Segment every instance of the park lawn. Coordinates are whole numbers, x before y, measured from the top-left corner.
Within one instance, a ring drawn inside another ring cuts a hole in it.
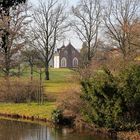
[[[57,96],[61,96],[63,93],[67,92],[67,90],[68,88],[73,86],[74,84],[75,86],[75,82],[74,79],[71,78],[75,75],[76,75],[76,72],[70,69],[65,68],[53,69],[55,68],[50,68],[49,73],[50,71],[50,80],[47,81],[43,79],[45,79],[45,73],[42,74],[43,83],[44,89],[44,93],[48,96],[53,96],[53,98],[57,98]],[[27,70],[23,72],[22,78],[28,78],[29,80],[30,76],[30,72],[28,68]],[[36,69],[34,73],[34,77],[37,78],[39,78],[39,73],[37,73],[38,69]]]
[[[75,80],[71,78],[76,74],[73,70],[67,69],[55,69],[51,68],[50,71],[50,79],[49,81],[43,80],[45,79],[45,75],[43,72],[42,76],[44,88],[44,92],[47,96],[45,97],[52,96],[52,97],[47,98],[51,101],[56,101],[57,97],[59,96],[63,96],[63,92],[67,92],[68,88],[75,86]],[[22,103],[18,104],[10,103],[0,103],[0,113],[3,114],[17,114],[21,116],[27,116],[31,117],[32,116],[41,118],[45,118],[50,119],[52,111],[57,108],[56,102],[47,102],[42,105],[38,105],[37,103]],[[27,80],[30,79],[30,74],[28,69],[20,78],[23,80]],[[39,74],[35,73],[35,79],[39,79]],[[2,77],[0,80],[3,80]],[[53,100],[51,98],[53,97]]]
[[[43,82],[44,90],[45,95],[49,96],[53,96],[53,98],[57,98],[57,96],[61,96],[63,93],[67,92],[67,90],[71,87],[75,86],[75,85],[79,86],[79,83],[75,81],[74,76],[75,78],[77,73],[73,70],[65,68],[53,69],[55,68],[50,68],[49,73],[50,71],[50,80],[46,81],[45,78],[45,73],[42,73],[42,78]],[[21,77],[19,78],[25,81],[26,80],[30,80],[30,70],[28,66],[22,73]],[[39,79],[39,75],[40,76],[38,72],[39,72],[39,69],[35,68],[34,67],[33,79]],[[15,69],[11,70],[14,72],[17,72],[17,70]],[[13,79],[17,77],[12,77]],[[1,77],[0,80],[3,80]]]
[[[23,103],[18,104],[10,103],[0,103],[0,113],[3,114],[17,114],[21,116],[26,116],[30,117],[34,116],[35,117],[39,117],[41,119],[46,118],[50,120],[51,118],[51,114],[54,109],[56,109],[56,107],[55,103],[45,102],[47,103],[42,104],[44,105],[39,105],[36,103],[29,103],[31,104]]]
[[[45,86],[45,90],[47,94],[51,94],[56,95],[66,92],[67,88],[69,88],[69,86],[73,84],[73,81],[71,80],[73,75],[75,74],[75,72],[69,69],[51,69],[50,72],[50,79],[49,81],[45,81],[44,86]]]
[[[66,68],[60,68],[58,69],[52,68],[49,69],[50,76],[50,80],[53,81],[64,81],[64,78],[67,76],[72,74],[73,70]],[[28,66],[22,73],[22,77],[25,78],[30,78],[30,69]],[[33,75],[35,78],[39,78],[39,72],[40,72],[38,68],[34,67],[34,70]],[[43,74],[42,72],[42,78],[45,79],[45,75],[44,71],[43,73],[44,69],[42,69]],[[14,72],[16,71],[15,69]]]

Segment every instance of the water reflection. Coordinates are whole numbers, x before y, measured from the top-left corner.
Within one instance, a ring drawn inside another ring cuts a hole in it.
[[[103,139],[91,136],[90,135],[66,133],[67,132],[60,129],[58,130],[52,128],[46,127],[48,126],[43,126],[35,124],[22,122],[12,121],[4,120],[0,120],[0,140],[109,140],[104,138]]]

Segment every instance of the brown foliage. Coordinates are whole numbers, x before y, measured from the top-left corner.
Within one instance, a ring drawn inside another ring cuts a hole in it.
[[[27,80],[23,80],[16,78],[14,79],[1,79],[0,82],[0,102],[13,102],[18,103],[30,101],[35,101],[37,98],[37,92],[39,87],[38,86],[38,81],[32,81],[32,84],[31,81]]]
[[[88,77],[93,75],[95,71],[100,70],[104,69],[102,68],[107,68],[113,73],[117,73],[121,70],[122,70],[128,66],[132,64],[139,64],[139,60],[136,60],[137,56],[139,56],[139,53],[134,52],[136,53],[129,54],[129,56],[124,59],[122,54],[120,50],[118,48],[114,49],[116,48],[109,50],[110,51],[102,52],[101,56],[100,54],[96,55],[96,58],[92,60],[91,65],[84,70],[88,75],[82,76],[84,77]]]
[[[59,108],[64,111],[64,115],[69,116],[74,116],[76,117],[80,115],[80,111],[82,106],[84,106],[81,104],[83,104],[80,97],[81,95],[80,87],[79,82],[79,77],[75,75],[75,77],[71,77],[71,79],[73,82],[73,84],[69,86],[69,89],[68,87],[66,91],[68,92],[63,93],[63,96],[60,96],[57,101],[58,103],[58,108]]]

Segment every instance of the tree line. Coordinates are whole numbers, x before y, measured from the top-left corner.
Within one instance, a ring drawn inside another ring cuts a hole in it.
[[[57,0],[39,1],[37,6],[31,6],[24,0],[13,0],[15,1],[7,0],[2,0],[0,3],[1,8],[0,13],[0,36],[1,40],[0,49],[0,71],[4,73],[5,76],[10,76],[10,72],[12,68],[18,67],[20,72],[20,64],[24,62],[28,63],[31,69],[31,76],[33,72],[33,66],[42,67],[45,69],[45,79],[49,81],[49,63],[52,58],[57,46],[64,38],[69,31],[75,32],[75,34],[83,43],[85,47],[84,56],[85,65],[91,64],[90,63],[97,50],[100,46],[104,47],[109,46],[119,48],[123,56],[124,61],[125,60],[134,58],[134,53],[139,49],[140,39],[139,41],[140,33],[139,29],[140,25],[140,0],[109,0],[105,1],[97,0],[79,0],[76,4],[76,6],[69,7],[67,2],[63,0]]]

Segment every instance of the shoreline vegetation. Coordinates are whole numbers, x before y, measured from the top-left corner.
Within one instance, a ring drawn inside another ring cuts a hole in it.
[[[3,117],[17,119],[22,119],[34,121],[48,122],[52,122],[51,119],[51,114],[52,112],[56,107],[55,103],[51,103],[47,102],[49,103],[45,103],[41,105],[39,105],[36,103],[22,103],[18,104],[12,103],[0,103],[0,116]]]
[[[63,68],[59,69],[56,69],[50,68],[50,80],[48,81],[44,80],[45,74],[46,73],[42,73],[43,96],[43,101],[39,102],[38,101],[38,92],[36,95],[36,86],[39,82],[39,74],[40,73],[34,72],[38,70],[35,66],[33,76],[33,88],[34,89],[30,88],[30,69],[26,68],[20,76],[20,77],[11,76],[9,79],[10,84],[11,88],[6,88],[7,83],[2,74],[1,73],[0,84],[0,116],[3,117],[9,118],[22,119],[34,121],[49,122],[53,122],[51,116],[52,118],[52,115],[53,111],[57,109],[57,101],[61,96],[67,92],[68,88],[72,87],[76,83],[71,80],[71,78],[74,74],[74,71],[70,69]],[[14,68],[12,71],[14,73],[18,72]],[[28,91],[32,91],[32,93],[28,94]],[[7,89],[10,89],[10,92],[7,92]],[[23,92],[25,92],[23,97],[22,94]],[[31,99],[28,99],[29,94],[31,97],[29,98]]]
[[[81,132],[79,133],[83,132],[88,134],[106,137],[110,138],[114,140],[114,139],[125,140],[138,140],[140,139],[140,135],[138,131],[135,131],[131,132],[132,131],[126,132],[124,131],[120,132],[114,131],[110,129],[102,128],[98,128],[92,127],[87,124],[85,124],[85,125],[81,127],[83,128],[70,128],[71,130],[71,132]],[[17,113],[0,113],[0,119],[13,120],[19,121],[22,122],[35,123],[39,123],[41,125],[48,125],[54,127],[55,124],[54,123],[51,119],[52,118],[40,118],[36,116],[28,115],[30,116],[19,114],[21,113],[15,114]]]
[[[56,99],[53,99],[53,102],[51,96],[51,100],[49,96],[49,99],[47,99],[52,101],[44,101],[44,103],[43,104],[33,103],[35,102],[19,103],[0,103],[0,117],[3,118],[10,119],[14,119],[20,121],[27,121],[43,123],[47,124],[48,123],[54,125],[54,123],[52,119],[52,112],[57,109],[58,105]],[[71,90],[70,85],[72,88],[75,84],[77,86],[78,84],[74,82],[74,78],[73,80],[71,80],[71,76],[74,74],[72,70],[64,69],[55,69],[57,70],[51,69],[51,73],[52,80],[46,82],[45,80],[44,85],[46,97],[50,94],[55,97],[60,98],[58,97],[63,95],[62,94],[66,96],[69,95],[66,99],[66,101],[64,97],[63,99],[67,102],[67,105],[69,105],[68,99],[71,100],[72,92],[75,92],[73,88],[71,92],[69,90]],[[139,140],[140,138],[139,132],[135,131],[122,131],[118,132],[113,130],[114,129],[109,129],[97,127],[86,122],[81,122],[81,124],[74,127],[75,132],[76,131],[80,131],[85,129],[87,133],[91,133],[89,134],[111,137],[115,139],[115,138],[119,138],[125,140],[130,140],[128,139],[135,140]],[[27,72],[26,74],[22,76],[22,78],[26,78],[29,76]],[[62,90],[64,87],[63,83],[64,84],[67,86],[65,90],[62,93]],[[58,78],[55,79],[53,78],[54,76]],[[77,99],[78,98],[73,96],[73,98]],[[39,75],[35,75],[36,78]],[[52,92],[54,88],[55,88],[54,92]],[[67,91],[68,93],[66,94],[65,92]],[[55,86],[53,85],[54,83],[55,85]],[[62,101],[61,99],[60,103]],[[77,97],[77,92],[76,95]],[[68,82],[68,86],[67,84]],[[48,89],[47,87],[48,85]]]
[[[12,88],[9,94],[10,94],[9,98],[5,93],[5,97],[9,99],[8,100],[10,99],[11,102],[7,101],[5,103],[4,101],[0,102],[0,117],[19,119],[22,119],[34,121],[47,122],[52,123],[51,117],[53,110],[55,110],[57,105],[56,101],[58,97],[65,93],[68,87],[73,84],[69,79],[71,76],[73,71],[68,69],[50,69],[50,79],[49,81],[45,81],[45,79],[43,79],[45,76],[44,72],[42,75],[43,92],[44,96],[44,100],[43,102],[33,101],[33,102],[28,99],[24,98],[25,103],[19,102],[20,103],[15,102],[19,97],[19,101],[23,98],[21,95],[22,91],[26,90],[25,89],[24,87],[30,82],[30,69],[26,68],[24,71],[20,77],[21,78],[16,77],[12,77],[10,78],[11,82],[11,85],[14,85],[14,88]],[[1,75],[0,82],[0,89],[2,92],[5,91],[6,90],[4,86],[6,85],[3,75]],[[36,87],[36,83],[38,83],[39,73],[35,72],[33,74],[34,87],[35,85]],[[16,71],[14,68],[12,71],[16,73]],[[37,68],[34,68],[34,72],[35,71],[37,71]],[[15,88],[16,86],[17,84],[18,89]],[[1,97],[3,97],[3,93],[1,95]],[[11,93],[13,91],[16,93]],[[13,96],[14,96],[14,98],[10,98]],[[34,91],[35,87],[33,90],[31,89],[33,91]],[[19,86],[23,85],[22,86],[22,87]],[[63,88],[65,87],[66,89]]]

